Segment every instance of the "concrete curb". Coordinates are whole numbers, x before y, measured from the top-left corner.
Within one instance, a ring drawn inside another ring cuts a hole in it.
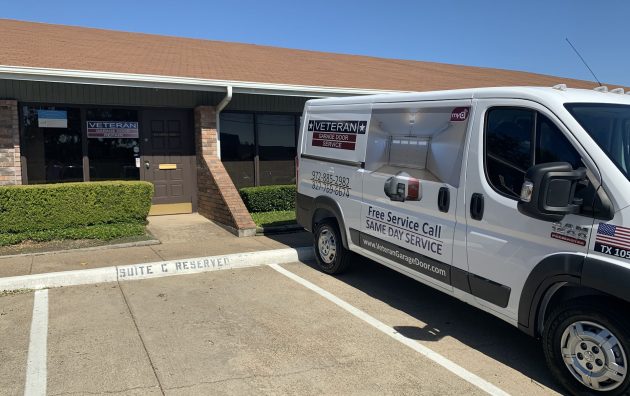
[[[65,286],[72,286],[108,282],[125,281],[191,274],[230,269],[252,267],[273,264],[280,264],[314,259],[314,252],[312,247],[301,247],[261,251],[165,261],[80,270],[38,274],[0,278],[0,291],[7,291],[23,289],[40,289]]]

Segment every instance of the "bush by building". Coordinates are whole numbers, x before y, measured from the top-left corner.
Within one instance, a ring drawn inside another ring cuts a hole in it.
[[[274,185],[270,186],[250,187],[243,188],[239,190],[241,196],[249,212],[252,213],[276,211],[286,211],[295,210],[296,189],[296,185]]]
[[[126,236],[139,235],[145,232],[146,218],[150,209],[153,192],[152,183],[137,181],[113,181],[109,182],[94,182],[15,186],[0,186],[0,245],[14,244],[26,240],[43,241],[57,239],[112,239]]]

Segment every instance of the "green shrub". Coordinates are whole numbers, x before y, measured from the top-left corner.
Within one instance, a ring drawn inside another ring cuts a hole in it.
[[[27,239],[38,240],[91,238],[110,239],[130,235],[137,235],[139,230],[143,230],[150,207],[153,193],[152,183],[136,181],[111,181],[109,182],[94,182],[0,187],[0,244],[15,243]]]
[[[272,186],[248,187],[239,190],[241,196],[248,210],[252,213],[261,212],[295,210],[296,185],[274,185]]]
[[[282,211],[260,212],[252,213],[251,216],[253,220],[258,227],[263,227],[278,226],[292,224],[296,224],[296,214],[295,210],[290,210],[288,211]]]

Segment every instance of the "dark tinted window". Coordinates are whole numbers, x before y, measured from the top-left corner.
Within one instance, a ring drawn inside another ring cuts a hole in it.
[[[140,152],[138,132],[134,132],[128,129],[120,131],[125,135],[132,135],[136,137],[92,137],[88,129],[88,152],[90,163],[90,180],[94,181],[105,180],[139,180],[139,168],[135,158],[140,159]],[[86,109],[86,122],[105,121],[138,122],[138,112],[135,110],[115,109]]]
[[[498,191],[507,196],[518,198],[527,171],[532,165],[553,162],[569,162],[575,169],[583,166],[580,155],[553,122],[543,115],[532,110],[508,108],[494,108],[487,113],[485,137],[486,141],[486,156],[485,160],[487,176],[491,185]],[[532,151],[532,142],[537,143]]]
[[[299,116],[291,114],[271,114],[222,112],[220,117],[221,145],[221,159],[232,180],[237,187],[242,187],[258,185],[289,184],[295,182],[295,167],[294,160],[296,153],[297,123]]]
[[[24,155],[27,159],[27,175],[29,184],[83,181],[81,118],[80,109],[50,106],[23,106],[24,143]],[[51,117],[57,119],[53,122],[45,121]]]
[[[254,122],[254,114],[230,113],[222,113],[220,116],[220,126],[221,132],[220,136],[221,142],[221,158],[225,161],[234,161],[253,160],[255,153]]]
[[[512,196],[518,196],[527,170],[532,164],[531,146],[535,112],[529,110],[505,108],[507,109],[493,109],[488,112],[486,123],[486,164],[488,178],[493,187],[503,193]]]
[[[490,111],[487,118],[486,143],[489,155],[494,157],[498,160],[509,164],[521,170],[525,171],[531,162],[531,134],[533,129],[534,117],[534,112],[520,109],[496,109]]]
[[[554,123],[542,114],[538,114],[537,121],[537,139],[535,163],[538,164],[553,162],[568,162],[576,169],[583,166],[580,155],[573,147],[561,131],[557,127]]]
[[[255,169],[254,165],[255,145],[254,115],[250,113],[224,113],[220,114],[220,127],[221,159],[237,188],[255,185]]]
[[[626,177],[630,180],[630,106],[626,105],[594,103],[574,103],[564,105],[568,110],[598,145],[609,157]]]
[[[295,183],[295,168],[294,160],[296,153],[296,123],[294,115],[274,115],[262,114],[256,116],[259,149],[260,179],[260,185],[287,184]]]

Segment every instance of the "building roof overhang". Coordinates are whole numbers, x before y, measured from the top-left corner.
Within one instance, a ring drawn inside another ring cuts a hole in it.
[[[235,94],[246,94],[292,96],[315,98],[407,92],[403,91],[358,88],[315,86],[241,81],[219,80],[172,76],[77,70],[0,65],[0,79],[36,81],[75,84],[82,84],[160,89],[170,89],[217,92],[226,92],[227,86],[231,86]]]

